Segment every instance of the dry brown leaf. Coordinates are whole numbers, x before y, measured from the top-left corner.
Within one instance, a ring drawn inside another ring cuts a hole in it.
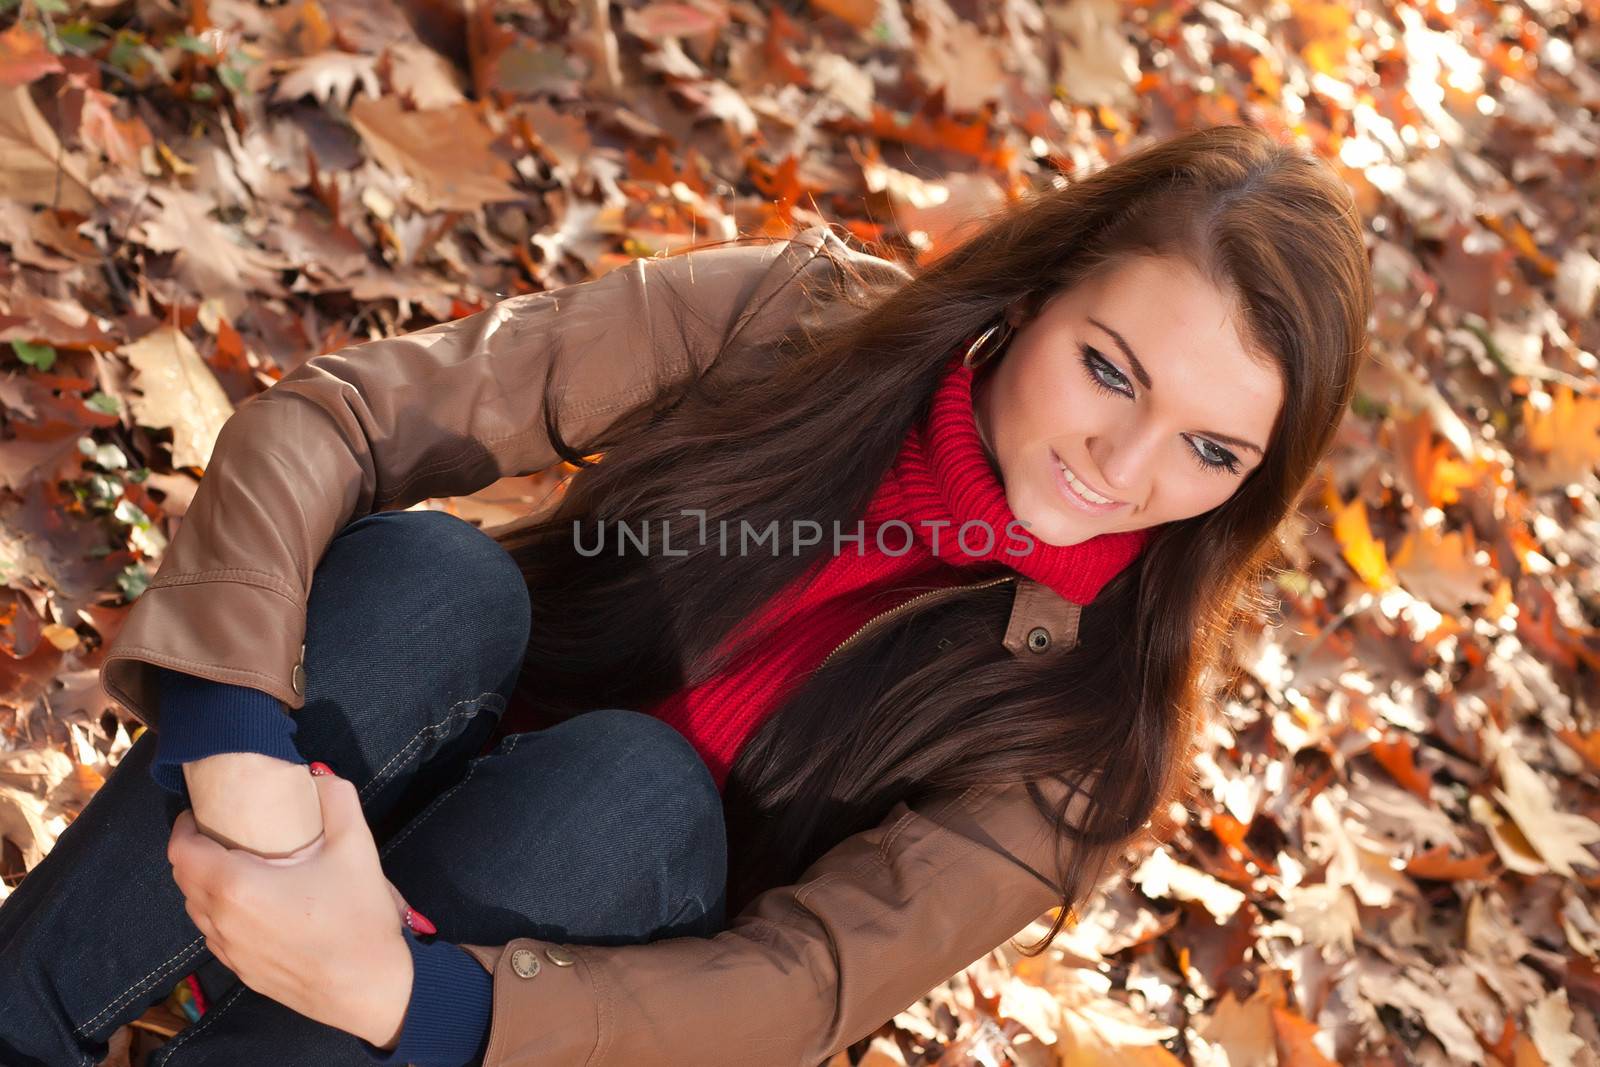
[[[66,753],[55,748],[40,747],[18,750],[0,755],[0,783],[30,794],[41,800],[45,799],[56,787],[72,773],[73,762]]]
[[[1484,1064],[1483,1052],[1474,1034],[1436,978],[1426,970],[1418,969],[1403,971],[1384,961],[1375,961],[1362,972],[1358,980],[1362,993],[1375,1004],[1389,1006],[1420,1020],[1443,1046],[1452,1064]]]
[[[451,107],[466,101],[462,80],[457,68],[434,50],[416,42],[398,42],[388,47],[385,61],[387,77],[397,93],[419,110],[425,110]]]
[[[1140,76],[1138,52],[1122,31],[1122,7],[1114,0],[1078,0],[1074,3],[1049,5],[1044,10],[1055,32],[1060,89],[1070,99],[1080,104],[1110,108],[1124,108],[1133,98],[1133,88]]]
[[[422,211],[450,210],[474,211],[492,202],[521,199],[521,194],[511,186],[512,168],[491,149],[493,137],[474,103],[416,113],[405,111],[399,101],[391,97],[375,99],[359,98],[350,108],[350,118],[375,159],[390,171],[410,177],[415,183],[407,189],[407,197]]]
[[[1139,867],[1130,873],[1129,879],[1153,899],[1167,898],[1198,902],[1219,922],[1227,921],[1244,903],[1246,898],[1243,893],[1191,866],[1174,860],[1165,848],[1154,850]]]
[[[1229,1067],[1277,1067],[1279,1061],[1270,1000],[1259,992],[1241,1003],[1231,992],[1225,993],[1199,1032],[1207,1042],[1225,1051]]]
[[[1577,1054],[1585,1048],[1585,1044],[1573,1031],[1574,1016],[1567,1000],[1566,990],[1557,988],[1528,1009],[1528,1033],[1548,1067],[1575,1067]]]
[[[376,57],[340,52],[320,52],[315,54],[282,62],[279,67],[285,74],[274,86],[272,95],[275,100],[287,101],[309,96],[328,107],[349,108],[357,94],[375,99],[381,96]]]
[[[130,400],[136,421],[147,427],[172,429],[173,466],[206,468],[220,430],[234,409],[214,375],[185,334],[169,326],[162,326],[119,350],[139,374],[136,381],[141,393]]]
[[[88,191],[93,175],[91,163],[79,153],[66,151],[57,135],[34,103],[26,85],[0,86],[0,197],[34,205],[47,205],[87,213],[94,208],[97,199]]]
[[[1500,749],[1496,765],[1505,788],[1493,790],[1494,795],[1514,820],[1526,840],[1551,869],[1568,877],[1576,877],[1572,864],[1600,868],[1600,859],[1583,846],[1600,842],[1600,824],[1587,817],[1559,810],[1554,797],[1542,778],[1507,745]]]
[[[0,836],[9,841],[20,851],[25,868],[30,870],[40,862],[53,845],[55,836],[46,825],[46,804],[41,798],[8,785],[0,784]]]
[[[1427,600],[1440,611],[1452,615],[1460,613],[1465,606],[1484,603],[1489,597],[1488,584],[1494,576],[1492,571],[1474,558],[1477,551],[1470,528],[1445,532],[1439,526],[1423,526],[1408,532],[1392,561],[1393,568],[1408,591]]]
[[[258,247],[244,243],[236,230],[211,218],[215,202],[181,188],[155,186],[148,193],[159,209],[155,217],[145,217],[135,228],[135,238],[155,251],[175,252],[178,277],[192,290],[220,302],[230,320],[239,318],[262,295],[282,292],[277,273],[292,264]]]

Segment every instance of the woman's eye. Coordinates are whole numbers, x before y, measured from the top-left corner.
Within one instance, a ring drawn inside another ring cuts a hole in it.
[[[1237,473],[1241,464],[1238,458],[1226,450],[1204,439],[1194,439],[1195,452],[1203,468],[1214,470],[1225,469],[1232,473]]]
[[[1093,384],[1107,392],[1128,397],[1132,395],[1127,378],[1092,346],[1080,344],[1081,360]]]

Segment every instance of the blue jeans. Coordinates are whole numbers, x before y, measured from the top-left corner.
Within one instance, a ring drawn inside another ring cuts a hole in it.
[[[724,927],[726,844],[720,796],[706,767],[684,738],[658,719],[627,709],[596,709],[546,729],[511,734],[482,756],[519,672],[531,622],[527,589],[509,554],[473,525],[442,512],[385,512],[359,518],[339,532],[316,569],[308,607],[304,708],[297,713],[296,747],[356,784],[387,875],[410,903],[436,923],[441,940],[496,945],[523,936],[573,943],[627,944],[674,936],[709,936]],[[0,908],[0,1062],[10,1067],[92,1067],[105,1056],[109,1036],[197,970],[211,998],[208,1012],[152,1054],[151,1065],[333,1067],[370,1063],[353,1036],[309,1019],[248,988],[212,956],[186,912],[165,855],[172,824],[185,802],[159,788],[148,774],[156,737],[144,733],[48,854]]]

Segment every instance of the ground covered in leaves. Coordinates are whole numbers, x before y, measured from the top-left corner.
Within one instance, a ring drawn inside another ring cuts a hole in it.
[[[1340,165],[1365,217],[1377,287],[1374,360],[1273,591],[1282,612],[1236,642],[1236,667],[1200,769],[1204,790],[1041,958],[1002,948],[936,989],[834,1065],[1159,1064],[1596,1064],[1599,1060],[1600,629],[1600,396],[1596,384],[1600,7],[1592,0],[1148,0],[813,0],[809,4],[364,0],[0,0],[0,898],[42,859],[139,729],[98,688],[99,656],[154,571],[231,410],[314,354],[468,313],[504,296],[585,280],[636,256],[708,240],[840,221],[875,252],[913,262],[937,255],[966,216],[1044,180],[1091,171],[1147,138],[1214,123],[1248,122],[1297,137]],[[526,511],[542,482],[519,478],[438,506],[492,526]],[[115,1045],[117,1063],[184,1022],[178,996]]]

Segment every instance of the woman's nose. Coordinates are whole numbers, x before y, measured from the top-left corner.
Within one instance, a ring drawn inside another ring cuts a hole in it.
[[[1107,492],[1122,500],[1137,503],[1142,499],[1152,475],[1156,458],[1156,442],[1153,436],[1130,430],[1125,434],[1103,437],[1091,443],[1090,454],[1096,463],[1097,470],[1090,472],[1090,476],[1099,475]]]

